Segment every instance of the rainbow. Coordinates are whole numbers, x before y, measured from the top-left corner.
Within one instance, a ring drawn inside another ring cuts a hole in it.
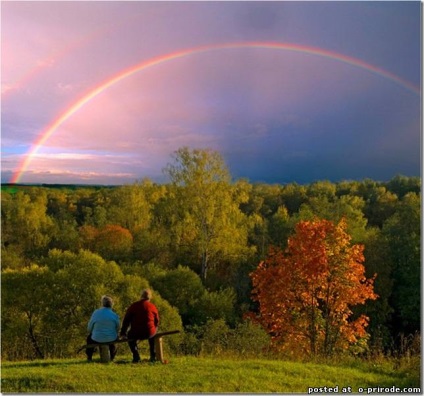
[[[137,73],[147,69],[166,62],[193,55],[213,51],[218,51],[228,49],[258,48],[263,49],[278,50],[282,50],[314,55],[331,59],[345,63],[365,70],[378,75],[395,83],[415,94],[420,95],[420,88],[394,74],[356,58],[319,48],[315,47],[304,46],[287,43],[269,42],[236,42],[195,47],[182,50],[155,57],[132,66],[122,71],[96,86],[71,105],[45,128],[40,134],[20,164],[9,182],[14,183],[18,183],[23,174],[27,169],[33,157],[39,149],[52,135],[57,129],[61,125],[85,105],[110,87],[127,78]]]

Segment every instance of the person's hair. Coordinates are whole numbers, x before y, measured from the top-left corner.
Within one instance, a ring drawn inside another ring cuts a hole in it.
[[[143,290],[142,290],[141,294],[141,298],[144,299],[150,300],[152,296],[152,293],[150,289],[145,289]]]
[[[113,301],[111,297],[106,295],[103,295],[101,299],[102,306],[105,307],[111,308],[113,305]]]

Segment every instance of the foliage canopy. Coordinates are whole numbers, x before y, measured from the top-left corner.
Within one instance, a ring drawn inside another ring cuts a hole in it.
[[[300,221],[296,226],[294,235],[289,238],[288,246],[285,252],[277,249],[271,251],[266,260],[260,263],[257,269],[251,274],[253,286],[253,299],[259,302],[259,315],[258,319],[273,337],[274,342],[284,349],[300,348],[309,354],[320,354],[331,355],[336,351],[357,343],[367,336],[365,329],[369,318],[364,315],[352,320],[352,307],[377,297],[373,290],[373,279],[366,279],[364,265],[363,246],[350,244],[350,237],[346,231],[347,225],[344,219],[336,225],[326,220]]]

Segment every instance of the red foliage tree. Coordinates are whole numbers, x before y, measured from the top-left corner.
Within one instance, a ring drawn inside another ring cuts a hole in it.
[[[259,303],[259,314],[256,318],[272,336],[274,342],[283,350],[301,350],[308,353],[329,355],[340,349],[344,349],[365,339],[367,335],[365,330],[369,318],[363,315],[353,320],[351,307],[377,297],[373,290],[373,279],[366,279],[365,275],[363,245],[351,245],[349,236],[346,231],[346,222],[344,218],[338,225],[326,220],[302,221],[297,224],[294,235],[288,240],[288,246],[285,252],[275,248],[271,250],[266,260],[262,262],[251,275],[253,285],[252,298]]]
[[[79,230],[81,241],[81,248],[88,249],[101,255],[105,260],[113,260],[126,259],[131,255],[133,246],[133,236],[129,230],[118,225],[108,224],[99,229],[89,225],[82,226]]]
[[[128,259],[132,251],[133,243],[133,236],[129,230],[119,225],[107,224],[99,230],[95,240],[95,251],[99,253],[101,256],[107,260],[111,260]]]

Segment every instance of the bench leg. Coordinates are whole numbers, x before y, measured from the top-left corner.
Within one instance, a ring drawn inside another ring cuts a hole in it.
[[[102,363],[106,363],[110,362],[110,356],[109,345],[99,345],[100,359],[100,360]]]
[[[163,362],[163,350],[162,337],[155,337],[155,348],[156,360],[162,362]]]

